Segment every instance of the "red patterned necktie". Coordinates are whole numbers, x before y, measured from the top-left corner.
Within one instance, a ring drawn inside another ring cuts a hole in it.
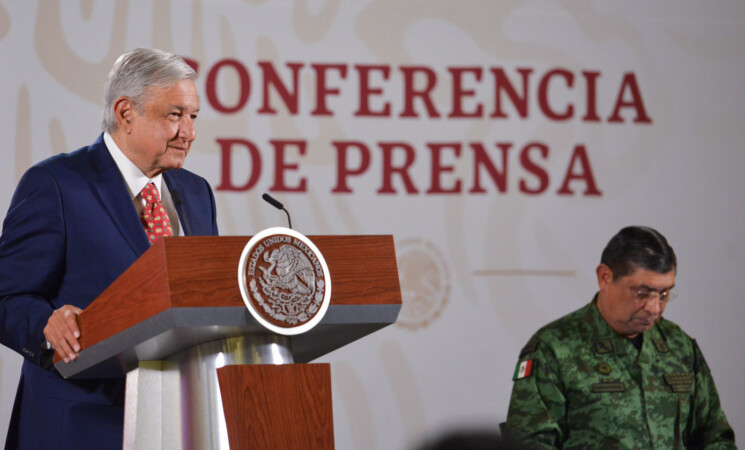
[[[146,232],[149,241],[151,245],[158,239],[165,236],[172,236],[172,231],[168,215],[164,207],[161,202],[159,193],[157,189],[152,183],[148,183],[141,192],[141,196],[146,202],[141,214],[141,220]]]

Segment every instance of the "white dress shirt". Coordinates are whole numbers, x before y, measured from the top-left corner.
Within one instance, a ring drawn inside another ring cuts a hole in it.
[[[146,203],[140,193],[147,183],[153,183],[159,191],[162,203],[167,212],[174,236],[183,236],[183,228],[180,223],[178,215],[166,183],[162,182],[162,173],[150,179],[127,157],[117,145],[109,133],[105,131],[104,136],[104,141],[122,176],[127,186],[134,205],[137,211],[138,215],[140,215]]]

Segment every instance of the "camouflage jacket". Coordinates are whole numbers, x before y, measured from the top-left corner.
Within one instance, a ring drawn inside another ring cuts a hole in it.
[[[696,343],[675,324],[662,318],[650,331],[644,333],[641,350],[637,350],[632,342],[614,332],[601,316],[593,300],[588,305],[540,329],[521,352],[515,377],[505,430],[505,434],[512,440],[528,444],[528,448],[611,448],[628,449],[735,448],[734,434],[723,413],[713,379]]]

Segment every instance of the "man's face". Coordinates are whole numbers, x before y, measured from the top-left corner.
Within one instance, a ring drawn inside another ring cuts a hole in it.
[[[199,109],[199,100],[196,86],[192,80],[185,79],[168,88],[150,87],[146,90],[143,104],[131,109],[131,127],[127,135],[125,148],[121,148],[139,169],[150,178],[169,169],[181,168],[196,136],[194,126]]]
[[[663,274],[639,268],[629,275],[613,280],[613,274],[608,266],[601,264],[596,270],[599,288],[597,307],[605,321],[620,335],[631,338],[652,328],[661,317],[666,307],[670,293],[675,283],[675,270]]]

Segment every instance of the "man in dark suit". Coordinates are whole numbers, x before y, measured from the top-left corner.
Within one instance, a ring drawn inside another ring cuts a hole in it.
[[[64,380],[51,365],[50,356],[55,352],[66,362],[75,359],[80,348],[76,316],[161,236],[178,235],[217,235],[215,200],[206,180],[181,168],[195,138],[194,124],[200,107],[194,79],[196,74],[179,56],[151,49],[137,49],[121,56],[112,69],[105,88],[104,131],[91,146],[47,159],[28,170],[19,183],[4,222],[0,243],[0,342],[25,357],[6,444],[6,448],[121,448],[125,379]]]

